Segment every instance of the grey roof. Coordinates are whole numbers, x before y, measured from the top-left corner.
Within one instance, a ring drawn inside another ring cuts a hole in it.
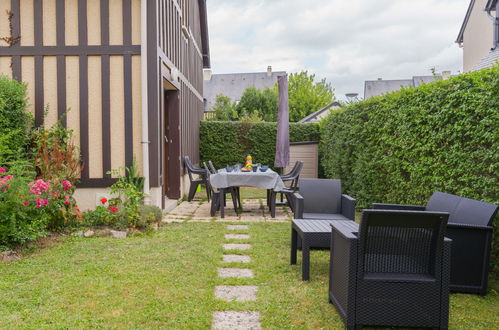
[[[466,13],[464,20],[462,24],[457,38],[455,42],[458,43],[462,43],[465,30],[471,14],[475,3],[475,0],[471,0]]]
[[[365,81],[364,95],[364,99],[368,99],[372,97],[388,93],[399,90],[403,87],[417,87],[425,83],[429,83],[435,81],[437,77],[433,76],[413,76],[412,79],[388,80],[379,80]]]
[[[475,65],[472,67],[471,71],[474,71],[482,69],[487,67],[491,67],[495,64],[499,62],[499,47],[489,53],[488,55]]]
[[[341,104],[336,101],[332,103],[309,115],[300,120],[299,123],[312,123],[320,121],[321,118],[319,116],[327,110],[331,109],[331,108],[335,109],[341,107]]]
[[[266,87],[272,88],[277,82],[277,77],[287,73],[283,71],[278,72],[271,72],[270,74],[267,72],[243,73],[217,74],[212,74],[210,80],[205,80],[204,85],[205,111],[209,110],[214,104],[217,95],[222,94],[231,98],[233,102],[238,101],[246,88],[253,87],[260,89],[264,89]]]

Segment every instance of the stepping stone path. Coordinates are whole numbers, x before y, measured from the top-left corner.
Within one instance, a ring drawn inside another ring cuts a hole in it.
[[[223,255],[223,262],[226,263],[247,263],[251,262],[251,258],[249,256],[243,255]]]
[[[259,312],[245,311],[224,311],[220,312],[215,312],[213,319],[213,329],[222,329],[226,330],[241,329],[256,329],[254,330],[262,329],[259,320],[260,315]]]
[[[218,271],[219,277],[225,278],[229,277],[242,278],[252,278],[253,276],[253,272],[251,269],[243,268],[218,268]]]
[[[256,293],[259,287],[255,286],[217,286],[215,289],[215,297],[227,301],[256,301]]]
[[[249,250],[251,247],[251,245],[249,244],[223,244],[224,251],[225,250]]]
[[[229,230],[247,230],[249,229],[248,225],[228,225],[227,228]]]
[[[215,311],[213,315],[213,320],[212,329],[261,329],[260,318],[260,313],[255,311]],[[258,286],[246,285],[232,286],[226,285],[215,286],[215,298],[230,302],[236,302],[253,301],[257,300]],[[249,268],[218,268],[218,276],[221,278],[254,278],[253,270]],[[251,263],[251,257],[247,255],[223,254],[223,263]],[[223,244],[224,250],[247,250],[251,249],[251,244]],[[229,240],[233,239],[238,240],[243,240],[250,239],[252,235],[239,233],[237,234],[226,234],[225,239]],[[249,230],[248,225],[228,225],[227,230]]]
[[[251,238],[252,237],[248,234],[226,234],[225,237],[225,239],[233,239],[242,240]]]

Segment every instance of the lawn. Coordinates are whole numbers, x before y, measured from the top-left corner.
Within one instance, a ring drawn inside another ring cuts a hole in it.
[[[300,264],[289,266],[289,242],[290,228],[288,223],[250,223],[252,249],[248,252],[253,262],[247,265],[254,270],[255,279],[217,279],[217,267],[229,265],[222,263],[224,236],[227,232],[225,223],[191,223],[167,224],[158,232],[125,239],[69,237],[10,264],[0,264],[0,327],[8,329],[15,328],[45,329],[60,328],[148,328],[207,329],[211,326],[213,310],[260,310],[262,327],[274,329],[278,328],[329,329],[342,328],[342,323],[333,306],[327,302],[328,251],[312,251],[311,282],[301,282]],[[499,298],[496,291],[491,290],[486,297],[458,294],[451,295],[450,328],[458,329],[477,328],[490,329],[498,327]],[[214,299],[214,286],[223,284],[250,284],[259,286],[257,302],[222,302]]]

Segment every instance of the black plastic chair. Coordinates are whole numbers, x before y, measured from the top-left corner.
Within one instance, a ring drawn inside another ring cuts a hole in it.
[[[303,162],[301,161],[296,161],[294,166],[290,172],[285,174],[280,175],[280,176],[283,181],[283,182],[287,182],[291,181],[291,185],[290,188],[296,190],[298,187],[298,182],[301,171],[303,167]]]
[[[348,329],[359,329],[363,326],[406,327],[426,327],[444,329],[448,328],[450,260],[451,240],[444,237],[449,213],[441,212],[383,210],[364,210],[360,227],[354,222],[344,221],[332,223],[330,258],[329,300],[333,303]]]
[[[212,198],[210,210],[210,215],[214,217],[216,213],[220,208],[220,203],[224,203],[224,207],[226,204],[226,194],[230,193],[232,197],[233,205],[236,212],[237,212],[239,206],[238,201],[237,190],[232,187],[225,189],[220,189],[216,190],[212,188],[209,178],[209,174],[207,177],[210,186],[212,190],[211,192]],[[210,171],[206,162],[203,162],[203,165],[208,174]],[[216,174],[216,169],[214,173],[211,174]]]
[[[209,159],[208,163],[210,170],[212,174],[216,174],[217,172],[217,170],[213,164],[214,163],[210,160]]]
[[[426,206],[387,204],[374,203],[372,209],[393,209],[439,211],[450,213],[447,229],[446,236],[453,240],[451,259],[451,271],[450,290],[454,292],[487,294],[487,285],[493,228],[492,223],[498,211],[499,206],[492,204],[459,196],[436,191],[431,197]]]
[[[210,201],[211,195],[212,190],[208,180],[209,171],[205,169],[198,168],[194,166],[192,162],[188,156],[184,156],[184,165],[187,170],[189,176],[190,184],[188,199],[189,203],[194,197],[197,189],[200,184],[205,185],[208,201]],[[198,175],[198,178],[195,178],[194,175]]]
[[[294,213],[294,200],[293,193],[298,190],[298,182],[303,165],[303,161],[296,161],[294,166],[290,172],[286,174],[280,175],[282,181],[287,182],[291,181],[290,186],[283,190],[278,192],[271,190],[272,189],[267,190],[267,206],[269,207],[272,217],[275,217],[275,210],[276,206],[288,205]],[[280,202],[276,202],[277,194],[280,194]],[[284,196],[286,196],[287,202],[284,202]]]
[[[232,190],[234,190],[237,196],[238,208],[236,208],[236,212],[242,205],[240,195],[240,187],[230,187],[228,192],[227,193],[231,192],[232,194]],[[219,172],[218,171],[211,160],[208,161],[209,170],[210,173],[211,171],[211,174],[215,174]],[[205,167],[207,170],[208,168],[207,166],[206,166]]]

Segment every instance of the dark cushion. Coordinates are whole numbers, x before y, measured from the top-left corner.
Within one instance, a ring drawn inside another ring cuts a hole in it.
[[[447,212],[451,214],[456,208],[460,201],[462,197],[458,196],[437,191],[435,191],[428,202],[426,206],[426,211],[432,211]]]
[[[447,212],[450,214],[448,222],[450,223],[476,225],[479,226],[490,226],[498,209],[497,205],[492,204],[459,196],[436,191],[430,199],[426,207],[426,211],[436,211]]]
[[[303,219],[307,219],[324,220],[351,220],[341,214],[318,213],[317,213],[303,213]]]
[[[299,179],[299,188],[300,194],[304,199],[304,213],[328,213],[335,214],[341,212],[341,181],[336,179]]]
[[[450,215],[449,222],[451,223],[468,224],[480,226],[491,226],[496,213],[499,206],[496,205],[480,201],[466,198],[462,197],[458,205],[454,211]]]

